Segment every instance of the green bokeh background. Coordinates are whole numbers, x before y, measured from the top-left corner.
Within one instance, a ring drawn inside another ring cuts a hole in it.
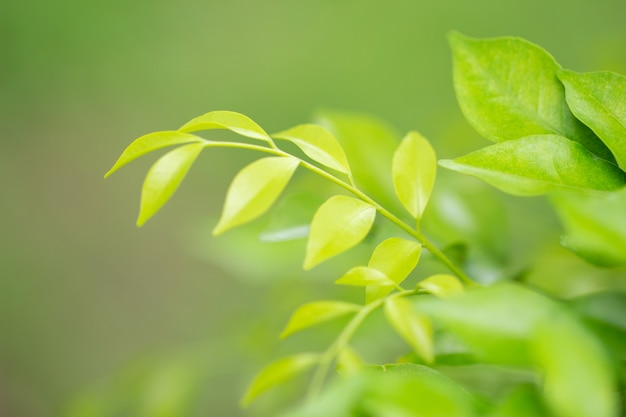
[[[465,123],[455,103],[446,34],[453,29],[475,37],[519,35],[547,48],[563,66],[580,71],[605,69],[626,73],[626,2],[619,0],[411,1],[405,0],[231,1],[157,0],[92,2],[35,0],[31,2],[5,1],[0,6],[0,185],[0,416],[41,417],[61,415],[74,400],[141,362],[166,363],[174,357],[199,355],[205,377],[192,415],[238,415],[237,398],[258,366],[281,352],[275,337],[292,307],[323,292],[300,275],[273,285],[250,276],[237,277],[206,261],[198,236],[207,238],[231,176],[241,167],[242,156],[223,151],[203,156],[171,203],[141,230],[134,226],[142,178],[151,161],[139,161],[105,182],[101,177],[133,138],[150,131],[173,129],[193,117],[212,110],[227,109],[247,114],[271,132],[310,120],[314,111],[321,107],[371,113],[389,121],[401,131],[417,129],[432,140],[441,158],[459,155],[483,143]],[[186,386],[164,372],[164,385]],[[170,415],[150,411],[149,405],[138,416]],[[248,253],[241,252],[238,262],[245,263]]]

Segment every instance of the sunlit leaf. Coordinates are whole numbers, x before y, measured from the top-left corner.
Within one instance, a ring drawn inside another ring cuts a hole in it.
[[[522,39],[510,37],[487,39],[473,39],[453,32],[449,38],[453,54],[453,64],[454,84],[458,102],[467,120],[485,138],[497,142],[511,140],[526,136],[542,134],[554,134],[563,136],[580,143],[592,152],[607,159],[612,157],[604,144],[585,126],[576,119],[567,107],[564,88],[557,78],[556,74],[560,67],[551,55],[538,46]]]
[[[384,273],[373,268],[362,266],[358,266],[351,269],[339,279],[335,281],[336,284],[358,286],[367,286],[371,285],[382,286],[389,286],[392,290],[396,284],[387,277]]]
[[[292,315],[286,327],[279,337],[284,338],[298,331],[357,311],[362,307],[356,304],[338,301],[318,301],[305,304],[299,307]]]
[[[267,211],[280,195],[298,166],[299,162],[296,158],[286,157],[267,157],[258,160],[243,168],[234,178],[227,193],[222,214],[213,232],[214,235],[219,235],[227,230],[250,221],[260,216]]]
[[[205,140],[192,134],[175,131],[161,131],[150,133],[140,137],[134,141],[125,149],[112,168],[105,174],[104,178],[106,178],[125,165],[134,160],[150,152],[169,146],[193,142],[202,142]]]
[[[142,189],[140,211],[137,223],[138,226],[142,226],[149,219],[166,203],[176,190],[184,178],[190,168],[204,147],[204,143],[192,143],[175,149],[161,157],[149,170],[143,184]]]
[[[423,291],[434,295],[441,298],[445,298],[463,293],[464,289],[463,284],[454,276],[446,274],[438,274],[429,277],[419,282],[417,288]]]
[[[562,192],[551,195],[551,200],[564,226],[566,234],[561,239],[561,244],[588,261],[601,266],[615,266],[626,265],[626,187],[618,191],[601,193]]]
[[[375,207],[360,200],[350,197],[340,195],[332,197],[319,207],[313,218],[306,250],[304,269],[308,270],[320,263],[349,249],[356,245],[364,239],[373,225],[376,213]]]
[[[422,247],[418,242],[399,238],[389,238],[380,243],[374,250],[369,261],[368,266],[385,274],[387,278],[399,285],[414,269],[419,261]],[[368,285],[366,292],[366,302],[370,302],[376,299],[383,297],[392,291],[394,287],[387,285],[382,286],[372,285]]]
[[[614,165],[598,158],[579,144],[560,136],[552,135],[536,135],[494,144],[454,160],[443,160],[438,163],[445,167],[466,174],[475,176],[504,191],[516,195],[527,196],[543,194],[557,189],[572,188],[599,190],[614,190],[624,185],[626,175]]]
[[[267,141],[271,140],[268,134],[256,123],[245,115],[230,111],[212,111],[201,116],[194,118],[182,126],[179,130],[181,132],[192,132],[204,130],[221,129],[227,129],[243,136],[255,139]]]
[[[351,375],[357,373],[362,369],[363,365],[363,360],[354,349],[353,349],[348,345],[343,347],[339,353],[337,359],[337,372],[343,376],[347,375]]]
[[[434,356],[432,334],[432,326],[430,320],[424,315],[418,312],[410,301],[403,297],[390,297],[385,301],[384,308],[385,315],[390,324],[405,340],[413,349],[417,355],[421,357],[426,363],[432,363]]]
[[[290,141],[296,145],[308,156],[315,161],[343,173],[350,174],[350,168],[345,154],[340,144],[334,136],[327,130],[320,126],[312,124],[303,124],[273,135],[276,138]]]
[[[307,370],[319,362],[320,355],[312,353],[304,353],[280,359],[272,363],[262,370],[256,377],[251,384],[241,401],[243,406],[247,406],[260,395],[266,391],[288,380],[294,376]]]
[[[399,199],[407,211],[416,219],[420,219],[428,202],[435,180],[437,162],[435,153],[429,142],[417,132],[410,132],[403,140],[393,156],[392,171],[394,188]]]
[[[626,99],[626,77],[617,73],[609,72],[578,73],[570,71],[561,71],[557,74],[565,87],[567,102],[574,115],[594,131],[612,152],[621,168],[626,171]]]

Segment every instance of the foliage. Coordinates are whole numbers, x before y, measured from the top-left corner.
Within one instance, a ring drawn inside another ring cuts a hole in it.
[[[495,284],[480,274],[468,274],[477,258],[467,254],[473,244],[489,257],[500,251],[497,233],[458,230],[452,245],[443,246],[426,237],[423,229],[454,229],[459,219],[446,220],[441,214],[446,207],[435,186],[437,159],[431,143],[417,132],[410,132],[398,143],[379,123],[334,113],[321,114],[323,125],[304,124],[270,135],[247,116],[227,111],[214,111],[193,119],[176,131],[157,132],[138,138],[123,153],[107,176],[137,157],[161,148],[178,145],[153,164],[144,182],[138,225],[143,225],[169,200],[202,150],[217,147],[252,150],[266,155],[243,168],[234,178],[227,193],[222,214],[214,230],[215,236],[250,222],[266,213],[284,194],[297,171],[309,171],[337,187],[315,211],[309,222],[303,268],[308,271],[371,238],[376,242],[367,264],[355,265],[335,280],[335,284],[362,287],[366,300],[361,304],[335,300],[312,301],[296,309],[281,334],[282,339],[343,316],[350,318],[326,351],[298,353],[275,361],[260,372],[242,399],[244,406],[299,374],[313,370],[306,401],[284,415],[289,416],[498,416],[612,417],[625,412],[618,395],[626,382],[624,293],[609,291],[575,299],[558,299],[542,293],[523,283],[523,275],[503,272]],[[440,166],[479,178],[505,192],[519,196],[546,195],[566,228],[561,244],[591,263],[611,267],[626,267],[626,172],[626,77],[608,72],[582,74],[562,69],[552,56],[538,46],[519,38],[472,39],[454,32],[450,37],[454,62],[454,84],[459,104],[469,123],[487,139],[496,143],[455,159],[438,161]],[[407,354],[394,363],[378,366],[366,365],[354,345],[354,335],[377,310],[381,310],[390,327],[405,341]],[[286,240],[300,237],[291,230],[303,226],[300,211],[286,209],[274,235]],[[424,254],[438,261],[443,270],[424,276],[406,286]],[[216,141],[197,136],[197,132],[226,128],[242,137],[232,141]],[[470,380],[478,374],[497,381],[495,388]],[[335,365],[341,377],[330,378]],[[613,303],[593,301],[605,297]]]

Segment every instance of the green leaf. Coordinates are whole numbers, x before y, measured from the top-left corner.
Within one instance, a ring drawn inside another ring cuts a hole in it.
[[[624,208],[626,207],[626,187],[616,192],[595,193],[587,192],[564,192],[556,193],[551,196],[551,201],[564,226],[566,234],[561,238],[561,244],[574,252],[591,263],[602,266],[617,266],[626,265],[626,217]]]
[[[361,242],[366,236],[372,227],[376,213],[375,207],[360,200],[350,197],[340,195],[332,197],[319,207],[313,218],[306,250],[304,265],[305,270],[311,269],[316,265],[349,249]]]
[[[345,315],[359,311],[361,306],[356,304],[338,301],[319,301],[305,304],[298,308],[292,315],[286,327],[279,337],[284,338],[298,331]]]
[[[417,288],[423,291],[434,295],[441,298],[445,298],[461,294],[464,292],[464,285],[454,276],[446,274],[438,274],[429,277],[421,281],[417,284]]]
[[[384,308],[384,312],[387,319],[390,324],[407,342],[412,347],[416,354],[422,358],[426,363],[430,363],[434,360],[433,343],[433,335],[431,322],[426,316],[418,312],[410,301],[403,297],[390,297],[385,301]]]
[[[626,99],[626,77],[617,73],[609,72],[578,73],[570,71],[561,71],[557,74],[565,87],[567,103],[575,116],[593,130],[612,152],[620,167],[626,171]]]
[[[273,135],[276,138],[290,141],[296,145],[308,156],[315,161],[320,163],[328,167],[349,175],[351,174],[350,167],[344,152],[340,144],[334,136],[327,130],[320,126],[312,124],[303,124]]]
[[[400,284],[413,270],[419,262],[422,248],[418,242],[408,240],[400,238],[389,238],[380,243],[374,250],[369,261],[368,266],[382,272],[389,279],[396,284]],[[388,294],[393,290],[393,286],[385,285],[381,286],[377,285],[368,285],[366,292],[366,302],[371,302]]]
[[[256,123],[253,120],[242,114],[230,111],[213,111],[195,118],[183,125],[179,130],[181,132],[192,132],[204,130],[221,129],[227,129],[240,135],[254,139],[266,141],[271,141],[270,136]]]
[[[155,162],[148,172],[143,184],[141,197],[140,212],[138,217],[137,224],[140,227],[157,212],[170,198],[176,190],[184,178],[193,163],[204,147],[204,143],[194,143],[176,148],[163,156]]]
[[[403,140],[393,156],[392,171],[394,188],[399,199],[408,212],[419,221],[427,204],[434,185],[437,161],[435,153],[429,142],[417,132],[410,132]]]
[[[221,218],[213,231],[213,235],[219,235],[227,230],[250,221],[260,216],[267,211],[280,195],[286,186],[299,164],[298,159],[290,157],[267,157],[258,160],[243,168],[234,178],[228,190]]]
[[[341,376],[352,375],[358,373],[364,367],[363,361],[356,351],[347,345],[341,349],[337,357],[337,371]]]
[[[336,284],[358,286],[368,286],[372,285],[381,286],[387,286],[392,289],[397,285],[387,277],[384,273],[373,268],[362,266],[358,266],[351,269],[339,279],[335,281]]]
[[[162,131],[150,133],[140,137],[134,141],[125,149],[112,168],[105,174],[104,178],[106,178],[130,162],[148,153],[165,147],[192,142],[204,142],[202,138],[189,134],[176,131]]]
[[[498,142],[511,140],[526,136],[542,134],[554,134],[563,136],[580,143],[595,154],[605,158],[612,158],[607,148],[590,130],[576,119],[567,107],[564,89],[555,74],[561,69],[552,56],[538,46],[522,39],[509,37],[479,40],[466,37],[458,33],[452,33],[449,38],[453,54],[453,65],[454,85],[459,105],[469,123],[483,136],[492,141]]]
[[[280,359],[272,363],[262,370],[253,381],[241,401],[242,406],[247,406],[260,395],[266,391],[288,380],[294,376],[307,370],[320,361],[320,354],[308,353],[303,353]]]
[[[512,389],[496,406],[494,410],[487,415],[487,417],[549,417],[542,403],[540,395],[534,386],[528,384],[524,384]]]
[[[443,160],[438,163],[444,167],[466,174],[475,176],[504,191],[516,195],[525,196],[540,195],[557,189],[572,188],[599,190],[614,190],[624,185],[626,175],[614,165],[598,158],[577,143],[556,135],[536,135],[508,141],[489,146],[454,160]]]

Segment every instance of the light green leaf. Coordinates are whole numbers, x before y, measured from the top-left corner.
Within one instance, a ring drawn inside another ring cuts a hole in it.
[[[361,370],[364,365],[362,359],[355,350],[348,345],[344,346],[338,354],[337,361],[337,372],[343,376],[356,374]]]
[[[408,212],[419,221],[428,202],[435,180],[437,162],[435,153],[429,142],[417,132],[410,132],[403,140],[393,156],[392,171],[394,188],[399,199]]]
[[[574,252],[591,263],[602,266],[617,266],[626,265],[626,187],[618,191],[601,193],[595,192],[564,192],[556,193],[551,196],[551,201],[564,226],[566,234],[561,238],[561,244]]]
[[[360,200],[350,197],[340,195],[332,197],[319,207],[313,218],[306,250],[304,265],[305,270],[310,269],[316,265],[349,249],[361,242],[366,236],[372,227],[376,213],[375,207]]]
[[[213,231],[213,235],[219,235],[227,230],[250,221],[260,216],[267,211],[280,195],[298,166],[299,162],[296,158],[288,157],[267,157],[258,160],[243,168],[234,178],[228,190],[221,218]]]
[[[150,133],[140,137],[134,141],[125,149],[112,168],[105,174],[104,178],[106,178],[130,162],[150,152],[166,147],[179,144],[194,142],[204,142],[202,138],[189,134],[176,131],[161,131]]]
[[[242,114],[230,111],[213,111],[193,119],[182,126],[179,130],[181,132],[192,132],[204,130],[221,129],[227,129],[240,135],[254,139],[269,141],[271,140],[270,136],[256,123],[253,120]]]
[[[335,281],[336,284],[358,286],[367,286],[371,285],[382,286],[389,286],[392,290],[397,284],[390,280],[384,273],[373,268],[362,266],[358,266],[351,269],[339,279]]]
[[[400,284],[411,273],[418,263],[420,258],[422,247],[418,242],[408,240],[400,238],[389,238],[380,243],[374,250],[369,261],[368,266],[377,270],[385,274],[393,283]],[[381,286],[375,285],[369,285],[366,290],[366,302],[370,302],[389,294],[394,288],[388,285]]]
[[[565,87],[567,103],[575,116],[593,130],[612,152],[622,170],[626,170],[626,77],[617,73],[609,72],[578,73],[570,71],[559,71],[558,76]]]
[[[184,178],[193,163],[204,147],[204,143],[193,143],[176,148],[163,156],[155,162],[148,172],[143,184],[141,198],[140,211],[137,224],[140,227],[157,212],[166,203],[176,190]]]
[[[446,274],[438,274],[429,277],[421,281],[417,284],[417,288],[423,291],[434,295],[441,298],[445,298],[464,293],[464,285],[454,276]]]
[[[390,297],[385,301],[384,308],[384,312],[387,319],[390,324],[405,340],[413,349],[417,355],[423,359],[426,363],[432,363],[434,358],[433,339],[432,341],[433,334],[431,322],[426,316],[418,312],[410,301],[403,297]]]
[[[293,313],[286,327],[279,337],[284,338],[296,332],[313,326],[360,310],[361,306],[356,304],[338,301],[319,301],[308,303],[301,306]]]
[[[585,126],[576,119],[567,107],[564,89],[555,74],[561,69],[552,56],[538,46],[520,38],[507,37],[488,39],[473,39],[453,32],[449,38],[453,54],[453,64],[454,84],[458,102],[467,120],[485,138],[497,142],[511,140],[526,136],[542,134],[554,134],[563,136],[580,143],[597,155],[610,159],[610,153],[604,144]]]
[[[438,163],[444,167],[466,174],[475,176],[504,191],[515,195],[526,196],[539,195],[554,190],[566,188],[574,188],[598,190],[614,190],[624,185],[626,175],[614,165],[598,158],[577,143],[556,135],[536,135],[508,141],[489,146],[454,160],[443,160]]]
[[[308,156],[315,161],[320,163],[328,167],[344,173],[350,175],[350,167],[344,152],[340,144],[334,136],[327,130],[320,126],[312,124],[303,124],[273,135],[276,138],[290,141],[296,145]]]
[[[294,376],[307,370],[319,362],[320,355],[312,353],[304,353],[280,359],[272,363],[262,370],[253,381],[241,401],[242,406],[247,406],[260,395],[270,389],[288,380]]]

